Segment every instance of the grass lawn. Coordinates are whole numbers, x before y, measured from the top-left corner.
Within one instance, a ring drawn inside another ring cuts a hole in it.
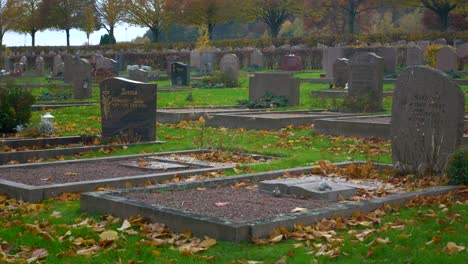
[[[158,234],[155,228],[130,218],[131,227],[122,231],[116,230],[123,225],[123,219],[116,219],[107,215],[93,215],[81,213],[77,197],[72,195],[46,201],[39,204],[26,204],[0,196],[0,262],[13,261],[19,263],[31,262],[46,263],[255,263],[464,263],[468,257],[466,249],[458,251],[450,242],[458,246],[468,246],[467,232],[468,204],[465,197],[452,194],[434,199],[417,199],[400,208],[387,207],[367,215],[356,214],[350,219],[335,218],[291,233],[283,232],[280,241],[269,241],[244,242],[239,244],[220,241],[206,251],[195,252],[187,249],[187,245],[200,243],[187,235],[170,233]],[[202,148],[230,149],[281,157],[267,164],[245,165],[225,173],[229,175],[314,165],[320,160],[339,161],[362,160],[391,163],[391,148],[388,141],[380,141],[316,135],[309,126],[287,128],[277,131],[259,131],[240,129],[209,128],[201,121],[157,125],[157,136],[159,140],[165,140],[166,144],[117,149],[108,154],[99,152],[83,154],[80,158],[97,157]],[[206,89],[158,94],[158,107],[207,106],[235,105],[239,99],[248,99],[247,76],[243,76],[240,88]],[[58,135],[100,134],[100,110],[99,106],[86,107],[72,107],[49,110],[55,116],[59,130]],[[332,108],[340,102],[309,97],[312,91],[328,89],[328,84],[301,84],[301,105],[283,109],[309,109]],[[117,231],[117,236],[110,241],[100,241],[100,235],[109,230]],[[391,96],[384,99],[385,112],[389,112],[391,108]],[[33,112],[33,122],[38,120],[45,111]],[[94,89],[92,101],[99,101],[98,89]],[[313,235],[309,239],[296,240],[303,233]],[[320,71],[299,75],[306,79],[310,75],[317,76]],[[194,100],[187,103],[186,98],[191,91]],[[34,94],[39,96],[41,89],[34,89]],[[165,82],[156,82],[163,87]],[[386,89],[392,89],[391,85],[386,85]]]

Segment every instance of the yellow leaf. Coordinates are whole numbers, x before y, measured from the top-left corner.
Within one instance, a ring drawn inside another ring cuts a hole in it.
[[[113,241],[118,239],[118,233],[116,231],[110,230],[108,230],[103,232],[98,236],[100,237],[100,241],[107,241],[105,240]]]
[[[201,242],[198,246],[207,249],[213,246],[218,242],[214,239],[208,238],[210,239],[206,239]]]
[[[59,218],[63,216],[61,212],[56,211],[52,211],[54,212],[48,217],[51,218]]]
[[[448,242],[446,247],[445,250],[448,254],[451,254],[465,250],[465,247],[463,246],[459,246],[453,242]]]
[[[124,221],[121,227],[116,230],[122,231],[127,229],[131,227],[131,225],[129,221],[128,220],[124,220]]]
[[[283,239],[283,235],[279,235],[275,237],[274,236],[271,240],[270,238],[270,242],[276,243],[274,242],[279,242]]]

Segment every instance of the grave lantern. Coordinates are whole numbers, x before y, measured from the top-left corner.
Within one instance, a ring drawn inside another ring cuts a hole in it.
[[[43,116],[41,116],[41,120],[40,129],[41,132],[47,135],[52,135],[54,132],[54,123],[55,117],[48,112]]]

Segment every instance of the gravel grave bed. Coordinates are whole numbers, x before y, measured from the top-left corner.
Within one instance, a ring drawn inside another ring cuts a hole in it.
[[[307,199],[291,196],[287,196],[275,197],[268,193],[259,191],[258,189],[237,188],[229,187],[215,187],[204,189],[193,189],[174,191],[138,193],[128,193],[124,196],[133,200],[142,201],[151,204],[163,206],[223,219],[233,222],[247,222],[259,220],[280,215],[289,214],[296,208],[302,208],[313,209],[326,207],[337,204],[334,202]]]
[[[36,186],[96,180],[133,176],[185,170],[200,168],[200,166],[189,165],[188,167],[165,169],[148,169],[144,167],[134,167],[124,166],[123,164],[134,162],[139,163],[145,163],[149,161],[154,161],[144,157],[142,158],[125,159],[115,160],[103,160],[80,162],[62,163],[58,164],[42,165],[30,167],[0,168],[0,179]]]

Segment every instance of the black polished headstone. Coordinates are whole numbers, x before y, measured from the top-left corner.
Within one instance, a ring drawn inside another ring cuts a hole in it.
[[[171,84],[174,85],[181,86],[185,86],[189,85],[190,81],[190,74],[188,65],[178,62],[176,62],[171,64]]]

